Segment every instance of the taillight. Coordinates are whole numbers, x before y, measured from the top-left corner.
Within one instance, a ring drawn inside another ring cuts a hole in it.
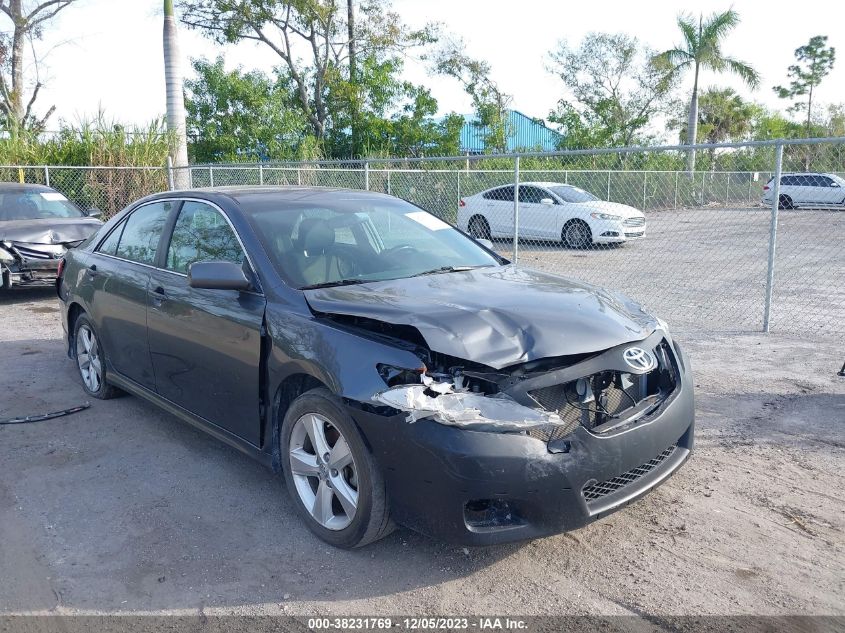
[[[763,190],[763,191],[767,191],[771,188],[767,185],[764,185]]]
[[[465,207],[466,205],[465,201],[462,199],[460,199],[459,203],[459,207]]]

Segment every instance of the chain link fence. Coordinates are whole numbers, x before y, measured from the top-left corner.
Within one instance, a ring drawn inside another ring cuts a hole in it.
[[[107,218],[119,211],[136,199],[168,188],[168,175],[166,169],[159,167],[90,167],[56,166],[0,166],[0,182],[39,184],[51,187],[59,191],[83,209],[96,209],[102,212],[103,217]]]
[[[196,165],[182,170],[0,167],[2,180],[48,183],[84,207],[99,207],[107,217],[137,197],[168,188],[276,185],[340,187],[376,191],[404,198],[479,238],[492,240],[494,250],[519,264],[580,279],[626,293],[681,330],[736,332],[768,330],[813,336],[845,334],[845,138],[696,146],[697,171],[686,172],[687,147],[644,148],[444,158],[217,165]]]

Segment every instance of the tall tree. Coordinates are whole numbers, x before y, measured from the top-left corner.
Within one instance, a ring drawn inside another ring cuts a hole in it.
[[[55,106],[50,106],[44,116],[36,115],[33,108],[43,85],[38,76],[38,58],[32,65],[35,77],[26,78],[25,48],[26,42],[40,39],[51,20],[63,10],[79,0],[44,0],[27,4],[22,0],[0,0],[0,11],[8,17],[12,24],[11,34],[5,32],[0,35],[0,112],[7,126],[14,132],[20,130],[42,131],[47,121],[55,110]],[[24,105],[26,91],[31,89],[29,98]]]
[[[476,116],[475,126],[480,130],[485,147],[492,152],[507,152],[507,141],[512,132],[509,128],[509,107],[512,101],[511,95],[505,93],[496,81],[492,79],[492,70],[488,62],[473,58],[465,53],[465,45],[460,39],[452,39],[444,44],[432,57],[435,72],[458,80],[472,101]]]
[[[279,75],[274,79],[259,71],[245,72],[239,68],[227,71],[221,55],[214,62],[204,59],[191,60],[195,76],[185,81],[186,103],[190,157],[196,162],[252,160],[275,160],[299,158],[304,139],[309,133],[308,123],[296,107],[296,98],[290,77]]]
[[[576,127],[581,126],[586,130],[592,130],[589,137],[605,146],[629,146],[658,114],[667,114],[673,110],[673,92],[677,84],[677,75],[634,37],[623,34],[589,33],[577,48],[571,47],[563,40],[550,55],[549,71],[559,77],[572,94],[575,104],[564,99],[559,102],[557,111],[551,114],[550,120],[562,124],[564,133],[577,132]],[[573,130],[566,130],[567,125],[572,126]]]
[[[831,71],[835,61],[835,48],[826,46],[828,36],[813,36],[807,44],[796,49],[794,53],[797,63],[788,67],[787,76],[791,78],[789,86],[775,86],[774,91],[782,99],[793,99],[806,96],[806,100],[796,101],[789,111],[806,110],[806,136],[809,137],[811,132],[812,112],[814,90]]]
[[[354,40],[353,50],[356,80],[358,59],[373,56],[380,60],[413,47],[433,41],[436,30],[431,24],[417,30],[409,29],[390,8],[389,0],[363,0],[354,15],[353,38],[349,36],[349,4],[343,5],[341,0],[179,0],[183,9],[182,22],[220,43],[255,41],[265,46],[277,56],[292,79],[296,88],[298,106],[311,125],[315,137],[320,140],[325,139],[331,124],[331,113],[327,106],[328,92],[338,83],[348,83],[349,43]]]
[[[699,80],[701,70],[706,69],[719,73],[727,72],[737,75],[751,88],[756,88],[761,80],[756,70],[745,62],[723,54],[722,49],[722,40],[741,22],[738,13],[732,9],[724,12],[712,14],[706,18],[700,14],[697,24],[692,16],[682,15],[678,17],[677,24],[684,38],[681,44],[658,55],[658,61],[666,62],[677,72],[683,72],[689,69],[694,70],[694,80],[688,115],[687,144],[694,144],[697,137]],[[691,173],[695,168],[695,151],[691,149],[688,153],[687,167]]]
[[[189,175],[186,169],[188,165],[188,159],[184,97],[183,76],[181,70],[181,60],[178,42],[177,26],[175,18],[172,0],[164,0],[163,47],[166,89],[166,115],[168,129],[171,135],[173,144],[171,155],[176,172],[175,184],[179,188],[188,187]]]

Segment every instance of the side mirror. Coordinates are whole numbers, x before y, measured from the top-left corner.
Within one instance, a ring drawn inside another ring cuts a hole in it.
[[[838,183],[834,182],[833,181],[830,185],[830,187],[837,188],[841,187],[840,186]]]
[[[549,206],[554,205],[554,200],[550,198],[544,198],[539,202],[543,205],[547,205]]]
[[[231,262],[196,262],[190,265],[188,272],[188,278],[189,286],[193,288],[228,290],[236,290],[240,291],[249,290],[253,287],[245,274],[242,265]]]
[[[92,208],[87,211],[87,216],[90,217],[95,218],[99,218],[102,214],[102,213],[99,209],[95,208]]]
[[[491,250],[493,249],[493,244],[491,240],[485,239],[481,238],[483,239],[476,239],[477,242],[483,246]]]

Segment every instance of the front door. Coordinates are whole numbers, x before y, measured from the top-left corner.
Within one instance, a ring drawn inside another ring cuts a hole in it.
[[[150,351],[159,395],[255,445],[259,445],[259,379],[262,327],[266,299],[258,292],[190,288],[187,274],[190,264],[199,261],[226,261],[240,263],[248,268],[242,248],[231,226],[219,210],[203,202],[186,201],[180,211],[164,254],[159,261],[160,269],[151,273],[148,297],[148,326]]]
[[[550,239],[560,239],[560,235],[557,230],[557,226],[554,199],[550,193],[542,188],[530,185],[519,185],[519,218],[520,236]],[[561,205],[557,205],[558,210]]]

